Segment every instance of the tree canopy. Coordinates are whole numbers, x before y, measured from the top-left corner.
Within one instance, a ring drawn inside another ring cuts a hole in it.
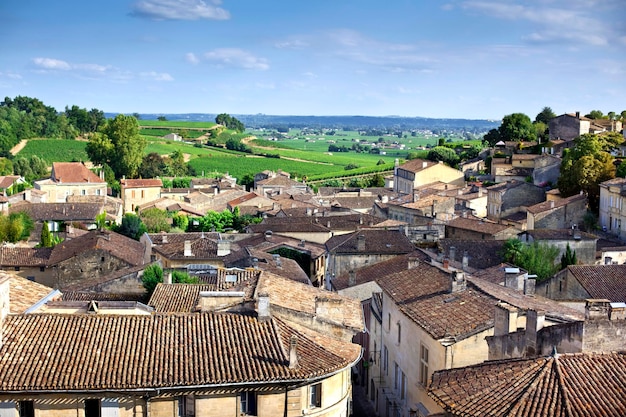
[[[616,169],[614,163],[614,158],[609,152],[624,140],[622,136],[614,132],[608,132],[601,134],[583,134],[574,140],[574,147],[565,152],[561,163],[558,187],[562,195],[570,196],[582,191],[587,194],[590,208],[596,212],[599,204],[600,183],[615,177]]]
[[[139,135],[139,129],[137,120],[133,117],[119,114],[113,119],[108,120],[101,130],[101,131],[93,135],[87,145],[86,151],[93,163],[100,164],[106,164],[110,166],[118,179],[124,176],[135,179],[142,161],[143,151],[146,145],[146,140]]]
[[[496,129],[491,129],[483,138],[483,143],[493,146],[500,141],[533,141],[537,139],[537,129],[528,116],[522,113],[514,113],[504,117],[500,126]]]
[[[556,246],[535,242],[531,244],[526,244],[516,238],[511,238],[505,242],[500,253],[504,260],[528,271],[529,273],[537,275],[537,280],[542,281],[549,278],[558,271],[558,267],[556,263],[556,259],[559,253],[559,249]]]
[[[556,117],[557,116],[550,107],[544,107],[540,113],[538,113],[535,119],[535,123],[542,123],[546,125],[548,125],[550,120]]]
[[[444,146],[436,146],[429,151],[427,155],[427,159],[431,161],[442,161],[450,166],[454,166],[458,163],[460,159],[454,150]]]
[[[221,114],[217,115],[215,121],[219,124],[229,129],[234,130],[241,133],[245,130],[245,126],[242,122],[226,113]]]

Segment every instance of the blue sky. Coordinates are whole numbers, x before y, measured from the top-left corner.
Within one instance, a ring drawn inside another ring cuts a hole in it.
[[[319,0],[313,1],[211,0],[12,0],[0,2],[0,96],[30,95],[61,111],[68,104],[107,112],[271,114],[276,115],[395,115],[445,118],[500,119],[507,114],[522,112],[533,118],[547,105],[558,114],[598,109],[604,112],[626,110],[626,23],[622,0],[439,1],[435,0]]]

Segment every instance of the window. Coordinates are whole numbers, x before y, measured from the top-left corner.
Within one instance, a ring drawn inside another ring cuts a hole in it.
[[[385,374],[388,375],[388,350],[386,346],[384,346],[383,349],[383,369],[385,370]]]
[[[84,195],[82,196],[86,195],[86,190],[84,189],[81,190],[81,195]]]
[[[141,197],[142,199],[145,198],[145,190],[141,190]]]
[[[400,385],[400,369],[398,364],[394,362],[394,389],[398,390]]]
[[[422,385],[426,386],[428,383],[429,372],[428,361],[429,353],[428,348],[421,344],[420,349],[420,372],[419,376],[420,380],[419,381]]]
[[[45,266],[40,266],[40,272],[45,272]]]
[[[84,407],[85,417],[101,417],[100,400],[98,399],[86,399],[84,402]]]
[[[101,190],[99,189],[96,190],[96,195],[99,195],[97,196],[101,195]]]
[[[401,326],[400,322],[397,322],[397,343],[400,344],[401,342]]]
[[[19,416],[22,417],[34,417],[34,402],[32,401],[20,401],[19,404]]]
[[[309,403],[310,407],[321,407],[322,383],[318,383],[310,386],[310,399]]]
[[[136,190],[132,190],[131,193],[131,198],[134,198],[132,199],[136,198],[135,191]]]
[[[401,376],[400,393],[400,399],[403,400],[406,398],[407,390],[407,380],[406,376],[404,372],[401,372]]]
[[[250,391],[240,393],[240,413],[244,415],[253,416],[257,416],[257,396],[256,392]]]
[[[390,330],[391,320],[391,315],[392,314],[388,313],[388,324],[387,328],[388,332]]]
[[[20,271],[20,267],[19,266],[15,266],[14,269],[16,271]]]
[[[178,402],[178,412],[177,417],[195,417],[195,397],[192,395],[184,395],[177,398]]]
[[[33,276],[27,276],[27,278],[29,281],[33,281],[33,282],[35,281],[35,277]]]

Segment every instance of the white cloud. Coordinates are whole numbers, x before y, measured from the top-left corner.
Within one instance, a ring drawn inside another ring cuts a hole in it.
[[[185,56],[186,61],[194,65],[199,63],[200,61],[198,57],[193,53],[187,53]]]
[[[214,20],[226,20],[230,18],[230,13],[224,9],[218,6],[222,2],[215,0],[208,3],[202,0],[145,0],[134,3],[131,15],[138,17],[159,20],[199,20],[203,19]]]
[[[291,40],[286,40],[281,42],[277,42],[274,46],[280,49],[301,49],[305,48],[309,46],[309,43],[305,41],[302,39],[289,39]]]
[[[611,23],[601,18],[601,14],[590,13],[587,2],[572,3],[571,1],[562,1],[544,2],[538,1],[519,4],[512,2],[505,3],[492,1],[467,1],[462,4],[464,8],[477,11],[500,19],[525,21],[533,24],[531,32],[523,38],[533,42],[556,42],[561,41],[599,46],[607,45],[612,37]]]
[[[236,48],[219,48],[203,54],[203,58],[218,65],[232,67],[257,70],[266,70],[270,68],[267,59],[254,56],[254,55],[246,51]]]
[[[153,71],[149,71],[151,72],[141,72],[140,75],[142,78],[157,81],[173,81],[174,79],[170,74],[166,73],[160,73]]]
[[[59,70],[70,70],[71,68],[70,64],[64,61],[50,58],[37,57],[37,58],[32,59],[36,66],[44,69]]]
[[[11,72],[0,72],[0,77],[18,80],[18,79],[22,79],[22,76],[19,74]]]

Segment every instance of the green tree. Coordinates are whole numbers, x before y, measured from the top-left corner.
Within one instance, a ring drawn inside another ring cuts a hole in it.
[[[141,218],[135,214],[131,213],[127,213],[123,216],[121,224],[117,227],[115,231],[126,236],[136,240],[139,240],[142,235],[147,231],[145,226],[141,220]]]
[[[450,166],[454,166],[458,163],[460,159],[454,150],[444,146],[437,146],[428,151],[427,159],[431,161],[442,161]]]
[[[188,175],[188,166],[184,160],[184,156],[182,152],[176,149],[165,161],[167,174],[170,176],[183,176]]]
[[[159,265],[155,264],[151,264],[146,267],[143,272],[142,279],[142,283],[144,287],[147,291],[150,297],[158,284],[163,282],[163,270]]]
[[[45,220],[43,223],[41,234],[40,247],[52,247],[52,235],[49,229],[48,224]]]
[[[141,212],[140,217],[141,220],[145,226],[147,232],[152,233],[165,232],[169,232],[171,228],[169,221],[168,215],[166,211],[155,207],[156,208],[150,208]]]
[[[144,178],[155,178],[164,175],[166,167],[165,161],[163,160],[162,156],[155,152],[151,152],[142,158],[142,162],[138,170],[139,177]]]
[[[498,131],[503,141],[534,141],[537,137],[536,131],[529,117],[522,113],[514,113],[504,117]]]
[[[577,263],[577,259],[576,252],[572,250],[569,244],[569,242],[566,247],[566,251],[565,252],[561,257],[561,269],[565,269],[568,265],[576,265]]]
[[[617,142],[623,140],[614,134],[603,134],[599,135],[589,134],[583,134],[574,140],[574,147],[563,154],[560,170],[560,176],[557,184],[560,191],[564,196],[570,196],[582,191],[587,194],[590,208],[596,212],[599,205],[600,183],[615,177],[616,168],[614,164],[614,158],[609,152],[615,147]]]
[[[544,107],[540,113],[538,113],[535,119],[535,123],[542,123],[546,125],[548,125],[550,120],[556,117],[557,116],[550,107]]]
[[[385,182],[384,177],[380,174],[374,174],[369,180],[369,187],[383,187],[385,186]]]
[[[588,114],[584,116],[591,119],[600,119],[604,118],[603,112],[599,110],[593,110]]]
[[[175,227],[183,231],[186,231],[188,227],[189,223],[189,219],[187,215],[180,213],[175,213],[172,218],[174,227]]]
[[[241,133],[245,130],[245,128],[242,122],[226,113],[221,114],[217,115],[215,120],[217,124],[224,126],[229,129],[234,130]]]
[[[506,240],[499,254],[503,259],[506,262],[510,263],[515,264],[517,259],[520,257],[522,250],[523,246],[523,242],[516,238],[511,238]]]
[[[7,216],[5,215],[0,215],[0,241],[15,243],[28,238],[34,226],[33,222],[29,215],[25,212],[14,212]]]
[[[86,148],[87,153],[92,161],[97,164],[108,164],[114,172],[117,179],[125,176],[133,179],[137,174],[138,169],[142,161],[143,151],[146,145],[146,140],[139,135],[139,129],[137,120],[133,117],[119,114],[113,119],[111,119],[103,126],[102,131],[92,136]]]
[[[535,242],[531,244],[526,244],[517,239],[513,238],[506,241],[500,253],[504,260],[526,270],[532,274],[536,274],[539,282],[550,277],[556,273],[558,268],[555,262],[559,252],[558,248],[552,245]]]
[[[157,119],[159,121],[164,122],[162,121],[167,121],[167,118],[164,116],[158,116]]]
[[[498,129],[492,129],[488,131],[488,133],[484,135],[483,139],[483,143],[491,147],[494,147],[496,143],[500,142],[502,139],[500,135],[500,133]]]

